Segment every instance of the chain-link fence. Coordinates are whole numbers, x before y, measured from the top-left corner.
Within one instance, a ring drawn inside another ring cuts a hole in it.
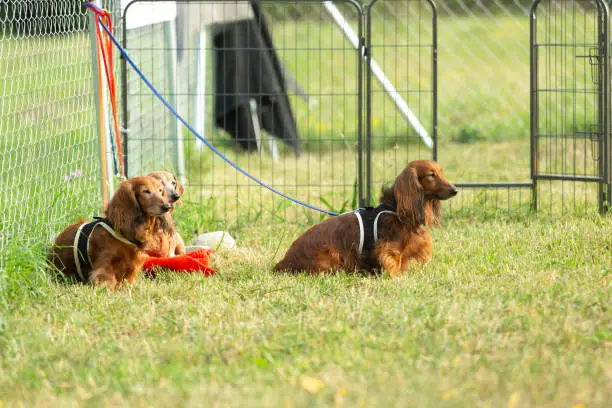
[[[32,250],[40,251],[62,227],[82,216],[90,216],[101,211],[99,139],[96,123],[92,62],[87,15],[80,1],[68,0],[41,1],[35,0],[5,0],[0,3],[0,114],[0,271],[0,289],[7,278],[5,267],[9,265],[12,273],[19,273],[20,257],[27,258],[25,254]],[[111,2],[106,2],[104,7],[112,7]]]

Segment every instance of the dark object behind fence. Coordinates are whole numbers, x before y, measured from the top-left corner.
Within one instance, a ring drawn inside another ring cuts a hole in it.
[[[286,90],[284,74],[273,44],[266,22],[257,1],[251,1],[251,6],[254,13],[254,19],[214,25],[212,30],[213,36],[215,67],[215,88],[214,115],[216,124],[231,134],[241,147],[247,150],[257,150],[257,136],[250,102],[255,101],[255,110],[262,129],[284,141],[299,154],[299,141],[295,122]]]

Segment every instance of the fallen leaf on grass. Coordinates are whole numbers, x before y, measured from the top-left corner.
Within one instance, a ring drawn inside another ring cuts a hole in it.
[[[517,408],[519,405],[521,397],[519,392],[516,392],[512,393],[508,401],[508,408]]]
[[[442,399],[446,401],[449,400],[455,395],[456,391],[455,389],[450,389],[452,390],[447,391],[442,394]]]
[[[340,389],[337,389],[334,395],[334,401],[335,405],[343,405],[345,401],[345,397],[348,393],[346,389],[342,388],[338,388]]]
[[[317,393],[323,389],[325,385],[321,380],[315,377],[303,376],[300,379],[300,384],[302,388],[309,392],[313,394]]]

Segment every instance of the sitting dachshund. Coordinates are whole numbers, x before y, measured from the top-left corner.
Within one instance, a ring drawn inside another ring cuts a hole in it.
[[[443,177],[441,168],[436,162],[419,160],[410,163],[399,175],[391,188],[383,188],[379,207],[362,209],[327,219],[308,230],[293,243],[282,260],[275,267],[276,271],[310,272],[347,271],[365,271],[371,273],[384,268],[393,278],[406,271],[411,259],[423,264],[430,259],[432,243],[427,228],[439,224],[440,216],[440,200],[446,200],[458,194],[457,188]]]
[[[165,219],[165,223],[159,225],[159,230],[155,232],[144,248],[146,253],[151,256],[158,257],[172,257],[185,254],[185,245],[183,240],[176,230],[175,223],[172,216],[173,208],[164,215]],[[184,188],[175,175],[169,172],[160,171],[147,174],[159,181],[165,187],[167,196],[172,207],[180,202],[181,197],[184,192]]]
[[[154,177],[136,177],[122,182],[108,204],[106,211],[106,218],[89,223],[81,221],[66,228],[56,239],[49,255],[50,260],[57,270],[66,276],[74,278],[84,283],[103,284],[112,288],[126,280],[133,283],[146,258],[144,249],[156,230],[163,227],[165,220],[164,216],[168,213],[171,207],[166,195],[166,190]]]

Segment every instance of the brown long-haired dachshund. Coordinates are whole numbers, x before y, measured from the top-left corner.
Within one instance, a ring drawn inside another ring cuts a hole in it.
[[[442,170],[438,164],[432,161],[412,161],[398,176],[391,188],[383,188],[379,207],[363,209],[329,218],[309,229],[292,244],[285,256],[275,267],[276,271],[291,271],[322,272],[343,270],[372,272],[376,270],[384,269],[392,276],[398,276],[407,269],[411,260],[423,263],[430,259],[432,242],[426,227],[438,225],[440,218],[440,200],[445,200],[457,195],[457,188],[443,177]]]
[[[56,238],[49,257],[55,268],[66,276],[85,282],[96,284],[104,284],[113,287],[124,280],[133,283],[146,258],[143,248],[159,225],[165,222],[164,216],[171,208],[164,188],[155,178],[145,176],[133,178],[122,182],[106,207],[106,218],[91,223],[79,222],[68,227]]]
[[[159,181],[164,187],[172,209],[164,215],[165,223],[159,225],[159,230],[154,233],[145,247],[145,251],[148,255],[156,257],[173,257],[177,255],[185,254],[185,245],[183,239],[177,231],[175,223],[172,215],[175,204],[181,204],[181,197],[184,193],[184,188],[174,174],[164,171],[160,171],[147,174],[152,177]]]

